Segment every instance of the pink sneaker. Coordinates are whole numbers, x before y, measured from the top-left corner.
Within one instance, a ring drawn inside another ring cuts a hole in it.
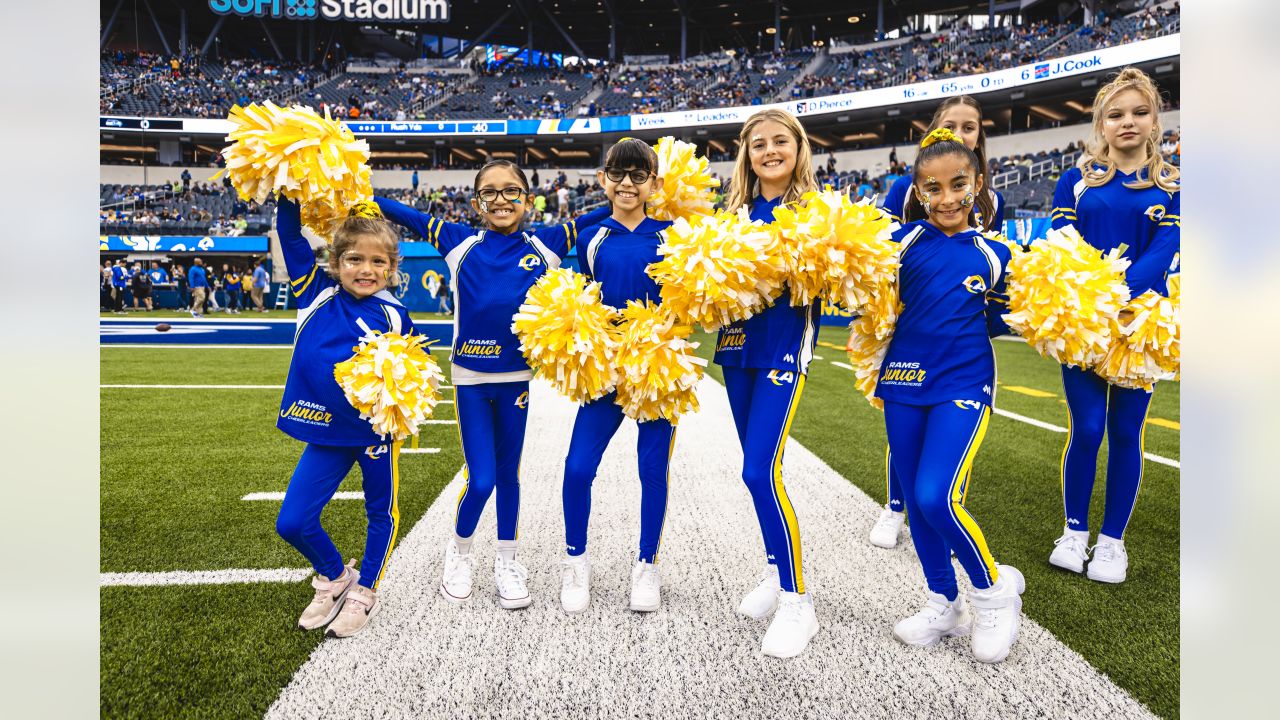
[[[351,559],[341,576],[334,580],[318,575],[312,578],[311,584],[315,590],[314,597],[302,614],[298,621],[298,627],[303,630],[313,630],[324,626],[331,622],[340,611],[344,600],[351,588],[355,587],[360,575],[354,567],[355,559]]]
[[[362,631],[377,612],[380,606],[374,591],[357,584],[353,585],[337,618],[331,623],[326,632],[327,637],[343,638],[352,636]]]

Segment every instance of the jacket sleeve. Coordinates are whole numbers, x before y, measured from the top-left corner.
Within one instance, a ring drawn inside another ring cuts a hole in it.
[[[1175,191],[1171,197],[1170,206],[1158,222],[1152,242],[1141,255],[1131,264],[1126,273],[1126,283],[1130,290],[1130,297],[1135,298],[1156,286],[1165,276],[1172,264],[1175,256],[1180,250],[1180,191]]]

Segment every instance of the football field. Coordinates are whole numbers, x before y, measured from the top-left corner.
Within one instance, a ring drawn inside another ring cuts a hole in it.
[[[275,717],[447,715],[563,716],[580,707],[589,715],[727,715],[735,707],[766,713],[788,704],[814,715],[895,715],[892,709],[919,702],[919,715],[1175,717],[1178,711],[1178,384],[1161,384],[1149,414],[1143,489],[1126,540],[1132,562],[1126,584],[1108,586],[1049,567],[1046,557],[1062,527],[1059,468],[1067,421],[1057,367],[1018,342],[996,342],[1000,382],[998,409],[977,458],[968,503],[999,561],[1021,568],[1027,579],[1024,631],[1008,662],[991,668],[972,662],[964,639],[923,651],[898,645],[888,634],[893,621],[919,604],[921,577],[908,541],[895,550],[872,549],[865,537],[885,496],[883,419],[854,390],[843,352],[844,330],[825,328],[788,445],[786,481],[799,515],[809,579],[823,628],[803,657],[787,662],[761,658],[757,649],[764,625],[735,616],[736,600],[755,583],[762,552],[745,490],[735,476],[741,460],[714,364],[702,392],[704,411],[680,424],[663,545],[664,608],[648,617],[625,611],[627,574],[638,523],[632,428],[619,432],[596,481],[592,523],[593,595],[591,611],[570,621],[558,607],[558,561],[563,543],[558,481],[574,409],[537,382],[522,472],[521,558],[530,569],[534,606],[514,613],[499,610],[491,598],[492,510],[487,510],[477,535],[476,596],[466,607],[451,607],[435,592],[442,543],[448,536],[462,463],[452,405],[442,403],[415,451],[401,457],[401,537],[383,585],[384,610],[368,633],[346,642],[296,630],[293,621],[311,596],[306,562],[274,533],[275,513],[302,446],[273,428],[291,349],[232,347],[104,347],[101,351],[101,708],[104,716]],[[364,514],[357,468],[325,512],[325,525],[347,558],[363,550]],[[1099,477],[1091,521],[1100,524],[1104,484]]]

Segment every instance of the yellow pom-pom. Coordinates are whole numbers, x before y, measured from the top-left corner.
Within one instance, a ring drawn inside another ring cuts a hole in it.
[[[682,324],[701,324],[708,332],[749,317],[762,310],[781,294],[786,276],[777,238],[763,223],[750,221],[747,212],[736,213],[718,212],[712,215],[678,219],[665,233],[665,242],[658,248],[664,259],[649,266],[648,273],[659,284],[663,307],[668,308]]]
[[[1033,244],[1027,252],[1014,253],[1008,267],[1008,291],[1010,312],[1003,317],[1012,330],[1020,335],[1041,354],[1063,364],[1085,368],[1093,367],[1109,349],[1114,332],[1113,325],[1118,312],[1128,302],[1128,290],[1124,282],[1124,273],[1130,263],[1116,249],[1104,254],[1087,243],[1072,226],[1051,231],[1046,238]]]
[[[334,366],[334,378],[342,388],[347,399],[373,427],[375,432],[398,441],[417,433],[417,429],[432,413],[440,398],[439,387],[444,378],[439,365],[426,349],[426,340],[423,336],[376,332],[365,337],[351,358]]]
[[[850,336],[845,349],[855,373],[855,386],[875,408],[883,409],[883,402],[874,396],[879,374],[890,343],[897,319],[903,308],[898,296],[896,282],[888,286],[885,291],[875,297],[874,302],[866,306],[866,312],[850,325]]]
[[[333,230],[354,203],[372,198],[368,142],[356,139],[346,125],[298,105],[282,108],[267,100],[262,105],[234,106],[227,117],[235,126],[226,139],[232,143],[222,150],[227,172],[242,199],[263,202],[273,193],[277,192],[303,205],[303,224],[329,240]]]
[[[948,141],[952,142],[963,143],[963,140],[951,130],[942,126],[932,131],[921,140],[920,148],[925,148],[939,141]]]
[[[890,218],[868,201],[853,203],[847,195],[827,188],[822,191],[806,193],[796,208],[780,207],[775,209],[773,227],[786,253],[791,304],[804,307],[823,295],[857,313],[896,278],[898,246],[890,239],[894,225]]]
[[[617,311],[601,303],[601,285],[567,268],[560,268],[549,272],[537,281],[527,294],[525,301],[514,316],[512,328],[521,341],[521,349],[531,366],[545,376],[560,392],[576,402],[583,403],[599,398],[614,389],[617,379],[616,357],[618,344]]]
[[[1157,381],[1177,378],[1180,367],[1180,309],[1176,297],[1164,297],[1153,291],[1148,291],[1125,307],[1124,311],[1133,315],[1128,321],[1116,321],[1114,340],[1094,371],[1113,384],[1123,387],[1151,390]]]
[[[621,313],[623,321],[617,359],[620,375],[617,386],[617,401],[627,416],[641,422],[663,418],[675,424],[684,413],[697,410],[696,385],[702,377],[707,361],[694,353],[699,344],[687,341],[693,327],[677,323],[672,312],[650,302],[640,303],[632,300]]]
[[[648,201],[651,217],[660,220],[673,220],[712,213],[713,205],[713,189],[720,186],[720,181],[711,175],[707,158],[697,156],[696,145],[677,140],[669,135],[660,139],[654,148],[658,156],[658,175],[663,178],[663,185]]]

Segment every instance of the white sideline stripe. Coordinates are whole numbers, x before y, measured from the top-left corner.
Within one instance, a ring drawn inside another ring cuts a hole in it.
[[[1144,458],[1148,460],[1175,468],[1180,470],[1180,461],[1170,459],[1148,452],[1144,452]]]
[[[444,425],[449,425],[456,424],[456,420],[436,420],[428,419],[430,420],[425,420],[423,424]]]
[[[561,481],[576,405],[536,378],[530,385],[530,418],[521,473],[520,559],[527,569],[532,606],[516,613],[499,609],[491,580],[479,570],[469,606],[458,608],[439,595],[443,545],[453,536],[456,499],[466,480],[459,472],[395,548],[379,591],[380,615],[356,637],[321,642],[265,714],[269,718],[368,716],[387,717],[549,718],[625,714],[647,717],[795,717],[796,698],[832,717],[898,717],[904,714],[902,688],[915,688],[907,714],[918,717],[964,716],[970,720],[1024,717],[1153,718],[1149,711],[1042,627],[1024,615],[1017,643],[1005,664],[994,668],[974,662],[965,637],[928,650],[905,646],[890,635],[894,622],[918,610],[922,599],[920,566],[909,545],[890,551],[871,547],[865,538],[881,509],[877,503],[792,438],[783,460],[790,498],[802,529],[806,583],[813,593],[821,629],[803,656],[783,661],[760,656],[760,640],[768,624],[737,615],[740,596],[755,586],[765,559],[753,504],[741,480],[742,457],[724,388],[707,378],[698,390],[702,409],[681,419],[674,451],[662,542],[663,599],[659,611],[641,614],[627,611],[631,571],[636,549],[640,483],[636,482],[636,423],[624,422],[605,452],[594,485],[590,531],[592,599],[585,613],[567,616],[560,607],[560,563],[564,546]],[[486,508],[476,530],[475,555],[490,558],[496,538],[495,513]]]
[[[286,494],[282,492],[257,492],[247,494],[240,499],[243,501],[282,501]],[[361,491],[341,491],[335,493],[332,499],[337,500],[364,500],[364,493]]]
[[[435,447],[433,448],[402,448],[400,452],[402,454],[436,454],[441,452],[441,448]]]
[[[831,364],[852,371],[855,369],[852,366],[846,363],[838,361],[831,361]]]
[[[101,384],[99,388],[116,389],[283,389],[285,385],[186,385],[164,384]],[[439,390],[451,390],[454,386],[445,386],[441,385]],[[453,404],[452,400],[440,400],[439,404]]]
[[[134,586],[201,585],[254,583],[284,583],[301,581],[313,574],[312,568],[281,568],[277,569],[234,569],[203,571],[141,572],[100,573],[100,587],[117,586]]]

